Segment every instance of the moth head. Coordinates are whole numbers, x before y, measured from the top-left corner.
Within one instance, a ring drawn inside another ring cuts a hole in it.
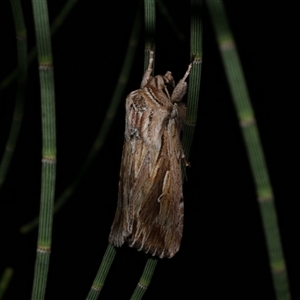
[[[171,94],[172,95],[173,90],[175,86],[175,84],[174,80],[170,71],[168,71],[164,76],[160,75],[158,75],[152,78],[151,79],[149,83],[151,85],[162,91],[166,94],[169,99]]]

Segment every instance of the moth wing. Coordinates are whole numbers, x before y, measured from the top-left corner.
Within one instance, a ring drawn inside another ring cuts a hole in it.
[[[180,138],[180,129],[175,118],[170,120],[162,136],[162,148],[158,157],[157,155],[156,165],[146,183],[144,178],[138,179],[134,187],[134,193],[132,198],[133,214],[133,222],[132,233],[128,238],[129,245],[154,255],[161,257],[167,257],[171,258],[179,249],[181,241],[183,229],[183,219],[184,211],[182,187],[181,163],[183,154]],[[148,148],[148,157],[156,155],[155,149]]]
[[[125,141],[123,147],[120,173],[119,188],[118,196],[117,207],[113,223],[111,227],[111,231],[109,237],[109,242],[115,246],[120,247],[124,242],[127,237],[131,232],[131,228],[130,221],[130,215],[129,211],[130,205],[130,176],[126,176],[126,170],[131,168],[130,160],[131,162],[131,148],[129,142]]]
[[[160,109],[152,108],[148,101],[146,106],[146,96],[138,90],[130,93],[126,101],[126,114],[125,137],[120,174],[118,201],[117,208],[109,239],[110,243],[116,246],[120,246],[127,240],[130,245],[153,255],[161,257],[171,257],[179,250],[183,228],[183,202],[182,185],[181,164],[183,153],[180,137],[180,127],[181,119],[184,119],[184,112],[175,105],[170,104],[176,112],[174,115],[169,106],[165,106]]]
[[[110,243],[118,247],[122,245],[126,239],[131,234],[134,219],[133,212],[136,209],[134,199],[141,189],[142,190],[146,191],[149,184],[148,180],[145,183],[145,176],[149,177],[149,171],[151,168],[151,163],[157,159],[149,156],[155,152],[149,151],[149,146],[150,142],[147,138],[147,129],[143,127],[152,112],[146,106],[144,97],[139,89],[130,93],[126,100],[125,136],[122,155],[119,184],[117,207],[109,238]],[[156,151],[156,156],[158,156],[158,151]]]

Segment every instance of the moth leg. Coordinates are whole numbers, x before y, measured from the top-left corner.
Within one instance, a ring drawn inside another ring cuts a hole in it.
[[[141,88],[143,88],[148,82],[151,77],[151,75],[153,68],[154,55],[154,51],[151,50],[149,54],[149,61],[148,68],[145,72],[141,83]]]
[[[192,61],[189,65],[187,70],[183,78],[182,77],[182,81],[185,81],[188,76],[190,73],[192,66],[193,62]]]
[[[192,66],[193,63],[190,63],[186,72],[182,79],[178,82],[173,91],[171,99],[172,102],[178,102],[182,99],[186,92],[187,87],[187,83],[185,81],[190,73]]]

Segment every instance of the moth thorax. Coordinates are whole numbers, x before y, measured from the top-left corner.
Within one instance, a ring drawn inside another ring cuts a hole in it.
[[[153,78],[152,77],[148,84],[160,90],[170,99],[170,97],[172,94],[175,84],[175,83],[171,74],[172,73],[168,71],[164,76],[158,75]]]
[[[150,80],[149,85],[153,86],[158,89],[163,90],[165,88],[165,84],[163,76],[159,75],[156,76]]]

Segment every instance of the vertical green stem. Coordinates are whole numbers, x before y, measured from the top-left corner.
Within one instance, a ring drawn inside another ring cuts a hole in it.
[[[144,66],[144,70],[146,70],[148,66],[149,62],[149,56],[150,50],[155,50],[155,23],[156,17],[155,10],[156,8],[155,4],[155,0],[144,0],[144,12],[145,32],[145,47]]]
[[[96,276],[94,280],[89,293],[86,299],[87,300],[94,300],[98,299],[98,297],[104,285],[107,275],[115,256],[116,252],[115,247],[110,244],[109,244],[102,260],[102,262],[99,268]]]
[[[225,70],[230,87],[233,99],[247,151],[249,161],[256,188],[257,199],[259,204],[269,256],[270,266],[277,300],[290,299],[288,277],[286,269],[277,220],[276,209],[275,209],[273,193],[261,144],[253,110],[247,88],[238,54],[235,46],[235,42],[230,29],[223,4],[221,0],[206,1],[210,12],[217,38]]]
[[[141,277],[131,298],[131,300],[138,300],[142,299],[143,296],[149,285],[151,281],[151,279],[155,270],[156,266],[158,260],[153,258],[149,258],[147,262]]]
[[[182,140],[185,155],[188,160],[193,139],[196,122],[197,118],[198,106],[200,90],[200,85],[202,65],[202,29],[201,14],[203,2],[202,0],[191,0],[191,32],[190,41],[191,49],[190,51],[193,64],[189,78],[188,89],[188,99],[187,106],[186,123],[184,127],[183,142]]]
[[[51,244],[54,193],[55,191],[56,162],[56,140],[55,117],[55,103],[54,80],[52,58],[50,32],[47,3],[47,0],[32,0],[33,11],[37,44],[39,66],[41,97],[42,135],[42,176],[41,185],[40,218],[38,234],[37,251],[35,266],[34,279],[32,294],[32,299],[44,300],[49,266]]]

